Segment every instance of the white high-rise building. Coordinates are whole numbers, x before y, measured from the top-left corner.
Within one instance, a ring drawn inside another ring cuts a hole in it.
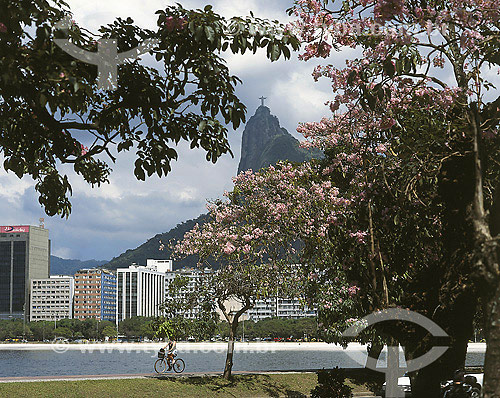
[[[184,300],[186,296],[194,291],[198,285],[204,282],[213,272],[212,270],[208,268],[204,270],[192,268],[186,268],[168,272],[167,271],[165,281],[165,296],[167,299],[180,300]],[[177,277],[187,278],[187,284],[177,292],[177,294],[172,297],[170,294],[169,286]],[[200,309],[200,306],[194,306],[191,310],[180,313],[177,315],[182,315],[183,317],[192,319],[196,317]]]
[[[165,273],[170,272],[173,270],[173,260],[163,260],[147,259],[147,268],[151,269],[156,271]]]
[[[297,318],[310,317],[316,316],[316,311],[305,308],[298,299],[286,299],[274,297],[270,298],[257,300],[253,308],[247,311],[248,315],[248,319],[255,321],[273,317],[297,319]]]
[[[152,317],[161,315],[160,306],[164,302],[165,284],[165,272],[158,271],[158,265],[153,264],[150,266],[141,266],[133,264],[127,268],[117,268],[118,284],[117,303],[118,301],[117,312],[119,321],[136,316]]]
[[[68,318],[73,318],[74,279],[72,276],[57,275],[42,279],[31,279],[30,310],[30,321],[50,321]]]

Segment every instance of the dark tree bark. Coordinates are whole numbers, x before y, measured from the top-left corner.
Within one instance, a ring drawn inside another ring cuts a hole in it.
[[[443,226],[442,236],[443,250],[439,264],[416,284],[428,286],[425,296],[419,304],[421,311],[443,328],[450,337],[449,341],[439,343],[450,346],[448,350],[438,361],[418,371],[412,378],[412,390],[415,397],[440,398],[440,382],[451,378],[455,369],[464,368],[468,342],[473,334],[473,323],[478,301],[473,275],[475,270],[472,255],[474,248],[473,224],[468,212],[474,199],[473,156],[455,156],[448,159],[442,165],[439,176],[437,202],[436,206],[442,208],[441,215]],[[429,339],[419,342],[418,338],[414,340],[417,345],[409,350],[414,358],[429,351],[436,341]],[[471,152],[471,142],[464,141],[458,144],[462,146],[459,151],[464,153]]]
[[[477,108],[473,105],[469,113],[470,123],[474,139],[474,169],[475,173],[474,190],[474,198],[471,215],[473,221],[476,250],[475,257],[475,265],[480,277],[480,286],[484,305],[485,327],[487,345],[485,358],[483,398],[500,398],[500,378],[498,372],[500,368],[500,269],[498,249],[498,242],[497,227],[490,229],[490,224],[487,220],[487,214],[484,207],[483,182],[483,163],[481,157],[482,152],[481,141],[480,120]],[[499,203],[495,203],[491,210],[496,210]],[[497,217],[496,213],[490,220],[490,222]]]
[[[235,337],[241,315],[245,313],[249,309],[253,306],[251,301],[249,297],[247,297],[241,309],[239,310],[233,315],[227,312],[222,299],[218,299],[218,305],[225,318],[229,325],[229,335],[228,346],[224,370],[223,377],[224,379],[229,380],[232,375],[233,360],[234,352],[234,347]]]
[[[436,321],[443,327],[450,337],[449,348],[439,360],[420,370],[412,382],[413,397],[432,398],[441,398],[440,387],[441,381],[451,379],[456,369],[464,368],[468,343],[473,334],[473,322],[476,309],[476,295],[469,291],[456,298],[446,313],[446,319],[437,318]],[[432,343],[431,339],[422,351],[417,355],[421,355],[430,350]]]

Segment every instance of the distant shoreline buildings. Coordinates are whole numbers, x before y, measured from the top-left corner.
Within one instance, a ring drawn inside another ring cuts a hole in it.
[[[31,286],[30,303],[29,308],[30,310],[29,321],[56,321],[60,319],[73,318],[73,301],[75,284],[72,276],[57,275],[42,279],[31,279]]]
[[[22,318],[32,321],[57,321],[61,319],[94,319],[118,322],[135,316],[154,317],[163,315],[160,306],[166,300],[181,300],[193,291],[197,286],[213,275],[214,271],[209,269],[185,268],[173,271],[173,260],[160,260],[148,259],[146,265],[131,264],[128,268],[119,268],[115,272],[103,268],[81,269],[73,275],[62,275],[50,276],[50,248],[49,231],[42,226],[0,226],[0,319]],[[245,319],[256,321],[271,317],[290,318],[294,319],[304,317],[315,316],[317,312],[304,309],[298,299],[269,298],[264,300],[257,300],[256,305],[247,312]],[[184,277],[188,282],[171,298],[169,286],[178,277]],[[189,319],[196,318],[200,310],[197,305],[190,310],[177,314]],[[240,304],[232,301],[229,305],[234,309]]]
[[[119,321],[136,316],[154,317],[162,315],[159,306],[164,302],[165,282],[165,274],[172,270],[172,260],[148,260],[146,266],[141,266],[134,263],[127,268],[121,268],[117,269],[118,279],[118,294],[117,298],[118,306],[117,312]]]

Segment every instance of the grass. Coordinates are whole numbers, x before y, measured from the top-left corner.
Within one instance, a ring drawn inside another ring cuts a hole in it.
[[[245,398],[268,397],[308,397],[310,392],[317,384],[317,377],[315,373],[305,373],[295,374],[290,373],[286,374],[252,375],[236,375],[230,382],[218,377],[149,378],[145,379],[97,380],[14,383],[0,384],[0,397],[27,397],[32,398],[61,397],[69,398],[100,397],[107,398],[118,397],[122,398],[131,397],[155,397],[204,398],[215,397],[219,398],[232,397]],[[350,380],[348,382],[356,391],[367,391],[365,387]]]

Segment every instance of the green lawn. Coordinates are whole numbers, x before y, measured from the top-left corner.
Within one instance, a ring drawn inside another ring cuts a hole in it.
[[[219,377],[197,377],[181,378],[106,380],[11,383],[0,384],[0,397],[62,397],[66,398],[79,397],[97,398],[126,397],[177,397],[181,398],[236,397],[240,398],[259,397],[302,397],[309,396],[311,389],[315,387],[317,382],[317,374],[309,373],[297,374],[243,375],[234,376],[231,382],[226,381]],[[358,387],[354,391],[366,391],[366,389]]]

